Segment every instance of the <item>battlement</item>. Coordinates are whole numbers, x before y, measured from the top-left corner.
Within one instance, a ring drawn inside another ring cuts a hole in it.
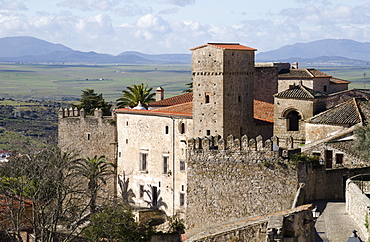
[[[260,135],[255,138],[250,138],[246,135],[242,136],[241,139],[236,138],[232,135],[230,135],[225,139],[218,135],[219,136],[207,136],[203,138],[193,138],[188,140],[188,147],[189,151],[196,150],[205,150],[203,151],[212,150],[227,150],[234,151],[257,152],[280,152],[285,153],[289,150],[293,149],[293,145],[294,141],[293,137],[289,136],[289,137],[283,140],[280,139],[276,136],[271,137],[271,138],[264,141],[263,137]],[[285,147],[285,151],[281,148],[281,147]]]
[[[83,108],[79,110],[80,109],[70,107],[69,109],[65,108],[65,109],[60,108],[58,111],[58,118],[60,119],[64,118],[75,117],[86,118],[86,113],[84,109]],[[94,115],[92,117],[98,118],[102,118],[103,116],[103,111],[100,109],[96,108],[94,111]],[[113,111],[111,116],[107,116],[107,118],[114,118],[115,115]]]

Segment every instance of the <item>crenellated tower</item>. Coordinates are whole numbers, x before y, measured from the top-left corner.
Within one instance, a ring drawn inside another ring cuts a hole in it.
[[[254,56],[256,49],[237,44],[223,43],[209,43],[192,49],[193,104],[193,136],[198,137],[212,135],[220,135],[224,137],[231,135],[236,137],[240,137],[245,134],[254,137],[253,101]]]

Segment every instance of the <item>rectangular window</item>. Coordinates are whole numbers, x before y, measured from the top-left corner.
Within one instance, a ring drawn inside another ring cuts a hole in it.
[[[163,174],[167,174],[168,172],[168,156],[163,156]]]
[[[210,130],[206,130],[206,134],[208,137],[211,133]]]
[[[168,134],[169,132],[169,126],[165,126],[165,134]]]
[[[180,171],[185,171],[185,161],[184,160],[180,160]]]
[[[184,193],[180,193],[180,206],[184,206],[185,204],[185,194]]]
[[[147,155],[149,154],[145,153],[141,153],[140,164],[140,170],[142,171],[146,171],[147,169]]]
[[[143,198],[144,196],[144,185],[140,185],[139,188],[139,194],[140,198]]]
[[[336,164],[343,164],[343,154],[336,154]]]
[[[119,151],[118,156],[121,157],[121,152],[120,153]]]

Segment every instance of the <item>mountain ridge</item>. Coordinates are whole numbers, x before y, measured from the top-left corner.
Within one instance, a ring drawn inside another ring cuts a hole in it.
[[[70,63],[103,64],[123,63],[134,64],[191,64],[191,54],[146,54],[136,51],[124,51],[117,55],[104,54],[93,52],[84,52],[72,49],[61,44],[54,44],[37,38],[26,36],[20,36],[16,37],[8,37],[0,38],[0,62],[31,63]],[[298,62],[302,65],[338,65],[342,66],[365,65],[370,65],[370,42],[359,42],[347,39],[324,39],[303,43],[298,43],[291,45],[286,45],[274,50],[262,52],[256,54],[256,62]]]

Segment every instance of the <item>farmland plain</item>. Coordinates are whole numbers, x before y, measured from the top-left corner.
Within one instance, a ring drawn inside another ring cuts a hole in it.
[[[114,101],[122,95],[121,91],[134,84],[139,84],[143,83],[155,89],[160,86],[165,89],[165,96],[169,97],[180,94],[186,88],[185,84],[191,82],[191,65],[159,65],[155,66],[139,65],[58,65],[26,64],[0,64],[0,98],[48,100],[75,100],[79,98],[81,94],[81,90],[90,89],[94,89],[98,93],[103,93],[104,98],[108,101]],[[366,84],[370,78],[370,66],[362,67],[314,67],[338,78],[351,81],[350,88],[370,88],[370,84]],[[364,80],[364,72],[366,76]]]
[[[139,84],[143,83],[155,89],[160,86],[164,88],[167,97],[179,94],[186,88],[185,83],[191,82],[191,70],[190,66],[182,65],[143,66],[135,65],[50,65],[10,64],[0,64],[0,98],[26,99],[49,100],[75,100],[81,96],[81,90],[89,89],[93,89],[98,93],[103,93],[104,98],[108,101],[114,101],[122,95],[121,91],[134,84]]]

